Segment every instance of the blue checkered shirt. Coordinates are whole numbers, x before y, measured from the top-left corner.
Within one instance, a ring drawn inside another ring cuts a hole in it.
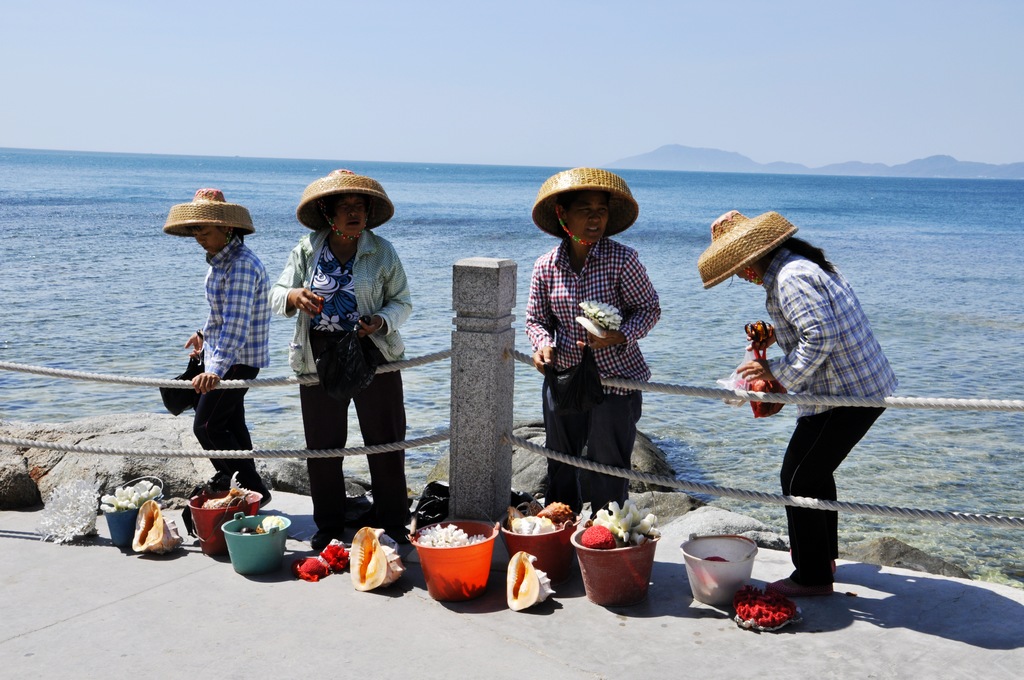
[[[596,301],[611,305],[618,309],[623,319],[620,329],[627,339],[625,343],[595,350],[594,355],[602,377],[617,377],[645,381],[652,375],[636,341],[647,335],[660,318],[661,311],[659,298],[635,250],[605,237],[592,247],[579,275],[572,270],[565,242],[535,260],[526,312],[526,332],[535,351],[548,346],[556,346],[556,366],[562,369],[578,364],[582,358],[582,348],[577,347],[576,341],[586,341],[586,330],[574,320],[583,314],[579,302]],[[606,393],[627,394],[629,390],[605,387]]]
[[[840,273],[828,273],[809,260],[784,248],[779,249],[763,277],[767,295],[766,308],[775,326],[777,342],[786,355],[772,359],[768,363],[774,376],[790,393],[884,398],[893,394],[898,381],[873,332],[854,292]],[[798,417],[828,411],[828,406],[798,405]]]
[[[268,297],[269,282],[264,266],[255,254],[238,239],[233,239],[217,255],[207,258],[210,266],[205,283],[206,297],[210,307],[210,314],[203,328],[204,340],[205,370],[222,377],[232,365],[239,364],[260,368],[269,366],[269,332],[271,313]]]

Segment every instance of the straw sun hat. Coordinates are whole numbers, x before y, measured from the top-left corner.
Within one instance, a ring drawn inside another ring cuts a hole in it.
[[[563,232],[558,220],[555,210],[558,195],[568,191],[594,190],[609,192],[609,217],[605,232],[607,237],[624,231],[636,221],[640,209],[623,178],[605,170],[592,168],[575,168],[558,173],[546,180],[539,190],[532,213],[533,220],[538,227],[555,236],[562,237]]]
[[[229,227],[243,234],[252,234],[255,230],[248,210],[243,206],[226,202],[223,194],[219,189],[204,188],[197,191],[191,203],[178,204],[171,208],[163,229],[165,233],[177,236],[193,237],[198,229],[208,225]]]
[[[331,227],[320,206],[319,200],[330,196],[346,194],[361,194],[369,197],[370,202],[367,218],[366,227],[371,229],[388,221],[394,215],[394,206],[380,183],[369,177],[358,175],[348,170],[340,169],[332,171],[328,176],[316,180],[306,187],[296,211],[297,218],[303,225],[315,230],[325,229]]]
[[[698,258],[698,268],[706,289],[718,284],[742,269],[752,264],[794,235],[798,229],[777,212],[767,212],[750,219],[736,211],[730,211],[716,220],[712,225],[712,243]]]

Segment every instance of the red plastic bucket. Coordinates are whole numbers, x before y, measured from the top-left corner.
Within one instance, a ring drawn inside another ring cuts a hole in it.
[[[498,531],[498,525],[479,521],[458,520],[443,522],[425,527],[420,532],[430,527],[454,525],[470,536],[485,535],[486,540],[468,546],[450,547],[431,547],[419,545],[415,535],[411,541],[415,546],[430,596],[437,601],[456,601],[473,599],[483,594],[486,588],[490,570],[494,544]]]
[[[575,523],[566,522],[561,529],[550,533],[528,535],[515,533],[502,527],[501,532],[509,557],[520,551],[530,554],[537,558],[534,567],[545,572],[553,585],[568,580],[570,573],[574,551],[570,539],[576,529]]]
[[[207,500],[222,498],[228,495],[228,491],[209,495],[203,493],[191,498],[189,504],[195,532],[200,541],[202,552],[207,555],[215,556],[228,554],[228,548],[222,528],[223,524],[233,519],[236,512],[242,512],[246,515],[253,515],[258,511],[262,495],[256,492],[250,492],[242,503],[223,508],[203,508],[202,506]]]
[[[638,546],[630,546],[605,550],[586,548],[577,542],[584,531],[581,529],[570,538],[577,555],[588,599],[597,604],[605,606],[625,606],[637,604],[646,599],[657,545],[659,539],[649,540]]]

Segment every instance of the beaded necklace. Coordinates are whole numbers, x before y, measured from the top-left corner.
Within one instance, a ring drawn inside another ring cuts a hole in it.
[[[598,241],[591,241],[585,240],[571,233],[563,220],[560,217],[558,220],[563,230],[570,238],[573,242],[588,247],[595,245]]]
[[[364,230],[360,230],[360,232],[353,236],[345,234],[342,230],[337,228],[331,220],[329,223],[333,233],[347,240],[352,241],[356,241],[361,235]]]

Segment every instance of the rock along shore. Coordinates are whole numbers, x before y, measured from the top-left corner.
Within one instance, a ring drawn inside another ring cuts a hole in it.
[[[38,507],[56,488],[76,480],[88,480],[105,493],[129,480],[153,475],[163,480],[165,501],[181,507],[190,491],[213,476],[213,467],[205,457],[184,458],[83,454],[0,444],[0,510]],[[112,450],[129,449],[200,449],[191,431],[192,418],[150,413],[132,413],[91,417],[58,424],[0,420],[0,436],[79,446],[101,447]],[[756,541],[760,547],[788,551],[788,539],[783,528],[772,527],[752,518],[708,505],[683,493],[631,481],[631,495],[638,504],[655,512],[662,524],[681,517],[686,535],[742,534]],[[971,578],[963,569],[888,536],[844,548],[843,558],[861,562],[963,578]],[[307,495],[309,488],[304,460],[291,458],[257,459],[257,465],[271,489]],[[541,498],[545,492],[545,458],[517,448],[513,452],[513,489]],[[641,432],[633,454],[633,469],[661,476],[676,476],[662,451]],[[513,433],[536,444],[544,445],[543,427],[537,423],[518,423]],[[447,454],[443,455],[424,481],[448,480]],[[349,477],[345,478],[348,496],[364,496],[369,483]],[[418,497],[423,487],[410,490],[410,498]]]

